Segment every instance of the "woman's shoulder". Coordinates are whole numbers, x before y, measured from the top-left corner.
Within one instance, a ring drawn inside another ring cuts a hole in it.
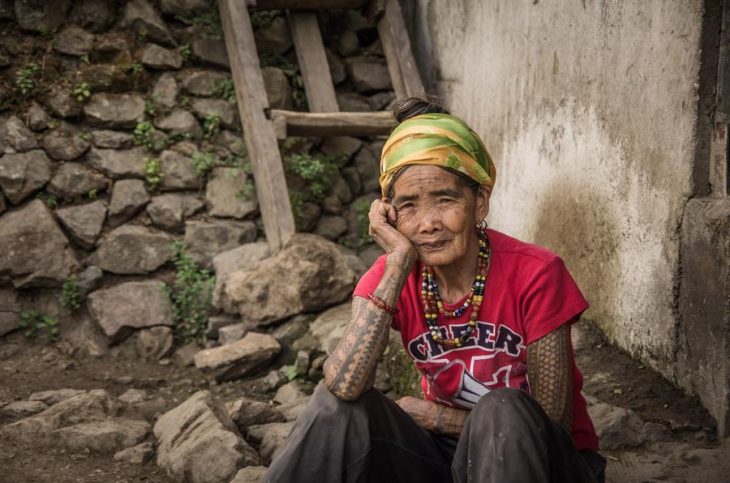
[[[496,230],[487,229],[491,250],[494,255],[510,258],[523,263],[535,265],[537,267],[541,267],[560,260],[559,256],[551,250],[532,243],[525,242]]]

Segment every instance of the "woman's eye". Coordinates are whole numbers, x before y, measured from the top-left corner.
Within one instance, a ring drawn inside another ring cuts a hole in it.
[[[398,208],[396,209],[399,211],[401,210],[413,208],[413,203],[404,203]]]
[[[442,204],[447,204],[452,202],[455,200],[448,198],[441,198],[440,200],[439,198],[439,203]]]

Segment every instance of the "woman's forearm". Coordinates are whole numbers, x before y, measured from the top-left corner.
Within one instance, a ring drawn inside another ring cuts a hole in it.
[[[406,396],[397,401],[398,405],[412,417],[414,421],[424,428],[439,434],[445,434],[450,436],[459,437],[463,429],[467,417],[470,411],[446,406],[438,403],[417,398],[410,396]]]
[[[371,387],[376,366],[387,345],[392,315],[368,300],[360,297],[353,297],[352,320],[324,366],[325,385],[337,397],[344,400],[354,400]],[[403,255],[391,254],[387,258],[384,274],[374,293],[391,307],[395,307],[401,291],[415,260],[415,256],[410,254]]]

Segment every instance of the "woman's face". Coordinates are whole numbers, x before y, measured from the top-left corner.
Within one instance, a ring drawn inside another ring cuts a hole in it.
[[[475,194],[463,185],[456,176],[437,166],[421,165],[414,165],[409,167],[397,178],[393,186],[393,198],[391,202],[397,213],[396,228],[413,243],[421,260],[426,264],[432,266],[446,265],[459,259],[467,254],[470,242],[474,242],[476,238],[475,223],[485,217],[488,212],[489,191],[482,188]]]

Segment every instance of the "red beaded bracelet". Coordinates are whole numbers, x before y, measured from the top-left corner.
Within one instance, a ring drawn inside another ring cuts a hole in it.
[[[373,293],[367,294],[367,299],[374,303],[377,307],[387,312],[392,315],[396,314],[398,310],[395,308],[387,304],[384,300]]]

